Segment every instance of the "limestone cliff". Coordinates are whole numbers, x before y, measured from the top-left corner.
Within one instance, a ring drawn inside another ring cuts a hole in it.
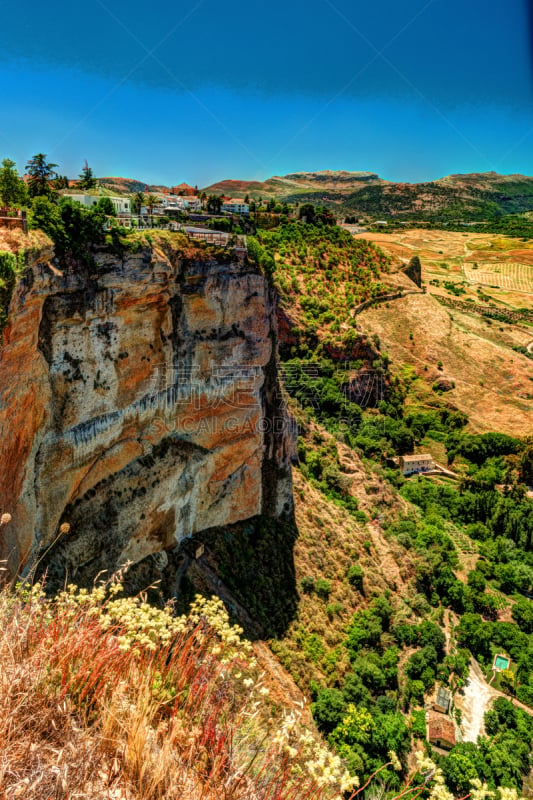
[[[102,569],[113,569],[127,561],[138,562],[150,554],[173,549],[184,538],[261,515],[281,517],[292,509],[290,458],[292,445],[278,379],[275,298],[265,278],[245,261],[197,246],[176,235],[118,256],[104,249],[97,253],[94,268],[58,271],[50,262],[51,252],[39,254],[28,266],[13,295],[0,358],[0,510],[10,512],[13,520],[0,530],[3,537],[0,558],[8,558],[12,572],[40,555],[57,577],[89,581]],[[71,525],[67,534],[59,531],[64,521]]]

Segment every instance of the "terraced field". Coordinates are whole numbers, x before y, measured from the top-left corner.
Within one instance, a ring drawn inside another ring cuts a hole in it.
[[[533,240],[523,241],[507,237],[476,233],[418,229],[400,231],[357,234],[355,238],[369,238],[391,255],[398,266],[405,265],[413,255],[418,255],[422,264],[422,277],[430,293],[451,296],[450,285],[457,284],[462,298],[480,302],[478,295],[482,288],[491,303],[504,308],[533,307]]]
[[[533,265],[517,262],[488,262],[473,264],[469,262],[463,262],[463,272],[466,279],[470,284],[475,284],[533,295]]]

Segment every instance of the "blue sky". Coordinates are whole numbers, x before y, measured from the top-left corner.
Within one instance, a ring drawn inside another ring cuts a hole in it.
[[[533,98],[530,27],[526,0],[424,0],[278,0],[223,3],[212,0],[160,0],[152,5],[134,0],[86,0],[82,3],[49,0],[47,4],[25,0],[0,2],[0,157],[12,157],[22,169],[28,157],[41,150],[73,178],[87,159],[98,175],[121,175],[158,183],[190,182],[201,186],[225,178],[261,179],[294,171],[324,169],[371,170],[390,180],[427,180],[454,172],[494,171],[533,174]]]

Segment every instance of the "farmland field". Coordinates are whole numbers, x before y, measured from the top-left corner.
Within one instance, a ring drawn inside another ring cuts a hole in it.
[[[533,295],[533,266],[525,263],[513,262],[490,262],[478,263],[463,262],[463,271],[466,279],[469,283],[509,290]]]
[[[413,283],[400,271],[414,255],[419,256],[422,267],[422,279],[428,291],[424,294],[409,294],[395,301],[366,309],[357,317],[361,330],[377,334],[393,364],[409,364],[417,378],[411,386],[410,403],[428,403],[439,395],[433,390],[444,382],[446,402],[468,414],[470,431],[499,430],[513,435],[530,434],[533,411],[533,360],[522,351],[533,347],[533,327],[526,318],[516,322],[490,319],[469,311],[468,307],[492,305],[496,311],[533,309],[533,242],[480,234],[433,230],[407,230],[388,233],[363,234],[356,238],[369,238],[393,257],[393,268],[385,279],[407,289]],[[444,307],[438,300],[444,297],[467,303],[462,310]]]
[[[484,303],[488,302],[503,308],[533,308],[533,240],[524,241],[490,234],[420,229],[409,229],[402,231],[357,234],[355,238],[368,238],[392,256],[398,267],[406,264],[416,254],[422,262],[422,277],[431,294],[452,296],[457,294],[449,286],[457,283],[461,299]],[[485,297],[479,296],[480,290]]]

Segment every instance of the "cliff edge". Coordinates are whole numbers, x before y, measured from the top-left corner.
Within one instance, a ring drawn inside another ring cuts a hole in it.
[[[33,254],[13,293],[0,356],[0,498],[13,519],[2,530],[0,558],[8,559],[11,574],[41,558],[52,581],[91,582],[101,570],[114,570],[128,561],[136,563],[152,554],[172,550],[190,536],[260,516],[279,518],[292,515],[291,456],[293,445],[278,378],[275,296],[263,274],[232,253],[189,244],[183,236],[153,238],[151,245],[144,243],[119,255],[100,248],[91,267],[57,270],[49,252]]]

